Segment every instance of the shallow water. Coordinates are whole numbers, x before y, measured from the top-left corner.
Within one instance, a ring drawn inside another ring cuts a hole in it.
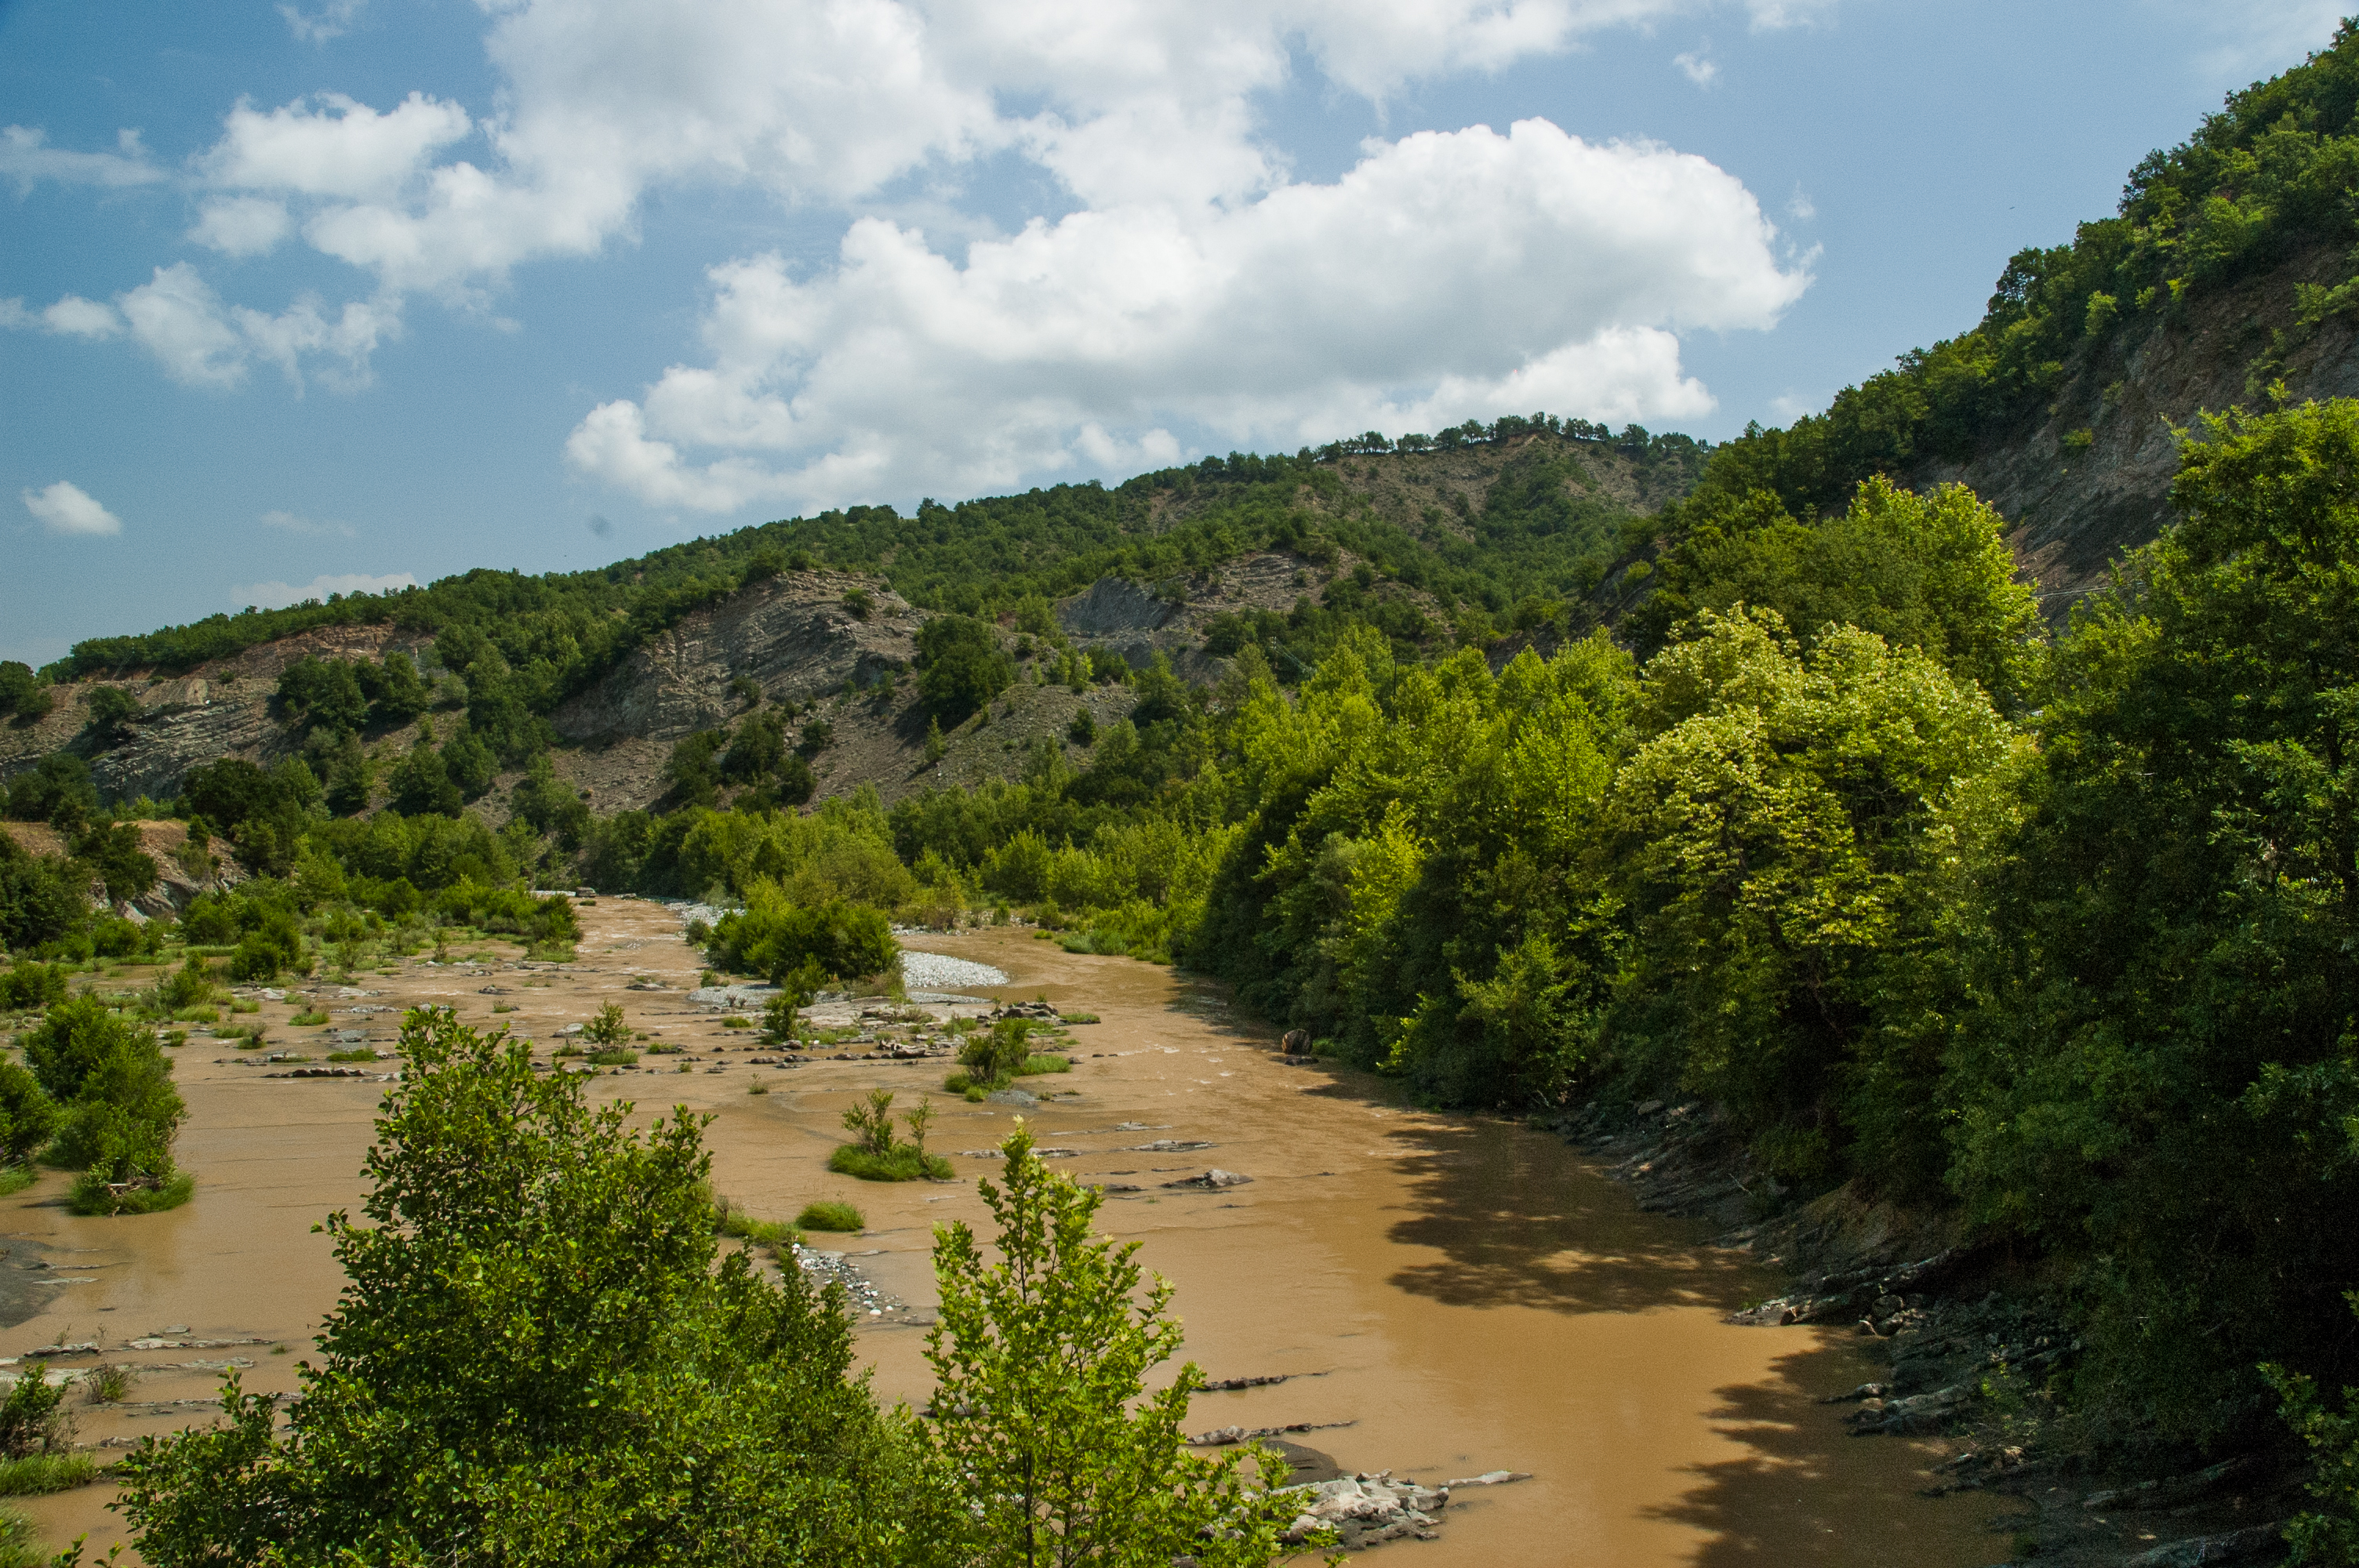
[[[1778,1282],[1678,1220],[1638,1213],[1627,1195],[1558,1141],[1515,1125],[1403,1108],[1375,1079],[1277,1063],[1270,1031],[1235,1017],[1219,988],[1125,959],[1069,954],[1018,929],[907,940],[1006,974],[1006,994],[1098,1012],[1103,1022],[1073,1030],[1082,1066],[1049,1082],[1079,1093],[1024,1112],[938,1096],[937,1151],[989,1149],[1025,1114],[1046,1142],[1083,1152],[1058,1168],[1148,1189],[1108,1199],[1100,1220],[1175,1284],[1190,1357],[1214,1378],[1295,1374],[1286,1384],[1198,1398],[1190,1428],[1340,1422],[1297,1439],[1349,1469],[1390,1469],[1432,1481],[1500,1467],[1533,1473],[1522,1485],[1460,1494],[1437,1541],[1377,1549],[1420,1563],[1890,1564],[1970,1568],[2006,1557],[1990,1498],[1919,1499],[1937,1445],[1846,1436],[1837,1408],[1813,1402],[1874,1375],[1845,1336],[1821,1329],[1737,1329],[1721,1316]],[[58,1262],[94,1263],[86,1284],[31,1286],[50,1299],[0,1337],[5,1354],[102,1329],[112,1341],[167,1326],[294,1346],[130,1356],[151,1364],[249,1356],[248,1388],[285,1388],[338,1283],[325,1239],[309,1229],[327,1208],[358,1205],[357,1170],[381,1084],[270,1079],[192,1045],[179,1072],[192,1110],[181,1153],[201,1182],[196,1202],[171,1216],[79,1219],[56,1206],[63,1177],[0,1201],[0,1225]],[[617,999],[638,1025],[691,1045],[700,1071],[600,1077],[595,1092],[712,1110],[716,1186],[760,1214],[788,1218],[813,1197],[846,1197],[866,1212],[869,1234],[832,1240],[910,1309],[865,1322],[860,1342],[886,1397],[922,1400],[931,1225],[988,1220],[972,1181],[995,1162],[957,1155],[958,1184],[867,1185],[824,1171],[844,1106],[875,1084],[914,1094],[936,1087],[946,1064],[821,1063],[785,1072],[745,1064],[735,1038],[671,992],[624,989],[636,977],[692,986],[699,959],[676,939],[679,915],[636,900],[588,907],[581,962],[543,989],[516,975],[409,969],[372,1002],[447,1001],[488,1024],[494,983],[519,1011],[502,1019],[542,1037]],[[28,1502],[53,1540],[89,1529],[95,1548],[115,1538],[100,1487]],[[83,1441],[184,1425],[185,1410],[86,1415]],[[150,1373],[135,1400],[204,1397],[219,1372],[186,1367]],[[1159,1185],[1216,1165],[1255,1178],[1226,1192],[1177,1192]],[[1206,1140],[1216,1147],[1182,1155],[1137,1152],[1150,1140]]]

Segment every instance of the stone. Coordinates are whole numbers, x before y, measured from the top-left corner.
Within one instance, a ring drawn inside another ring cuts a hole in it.
[[[1198,1176],[1185,1178],[1163,1184],[1167,1189],[1220,1190],[1251,1184],[1253,1178],[1235,1173],[1213,1168]]]

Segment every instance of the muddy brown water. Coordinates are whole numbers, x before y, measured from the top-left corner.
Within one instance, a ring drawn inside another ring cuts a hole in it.
[[[924,1400],[931,1227],[952,1218],[988,1224],[974,1182],[995,1162],[955,1152],[990,1149],[1025,1115],[1044,1144],[1082,1151],[1057,1168],[1146,1190],[1109,1196],[1099,1220],[1174,1284],[1189,1357],[1214,1379],[1289,1375],[1286,1383],[1198,1397],[1190,1430],[1323,1423],[1292,1440],[1345,1469],[1388,1470],[1430,1482],[1501,1468],[1532,1473],[1523,1484],[1460,1493],[1436,1541],[1391,1543],[1375,1555],[1430,1564],[1897,1564],[1973,1568],[2007,1556],[1995,1499],[1918,1498],[1940,1444],[1850,1436],[1822,1398],[1875,1375],[1846,1335],[1816,1328],[1738,1328],[1722,1316],[1780,1283],[1684,1221],[1640,1213],[1625,1192],[1555,1139],[1513,1125],[1405,1108],[1378,1079],[1276,1061],[1273,1032],[1233,1011],[1220,987],[1126,959],[1070,955],[1018,928],[912,938],[909,945],[995,965],[1011,977],[995,994],[1097,1012],[1103,1022],[1072,1030],[1080,1067],[1040,1085],[1071,1092],[1026,1110],[940,1094],[942,1063],[822,1062],[784,1071],[743,1061],[751,1049],[683,999],[699,962],[660,905],[610,898],[582,911],[587,935],[575,965],[517,970],[502,945],[480,963],[366,977],[330,1008],[444,1002],[475,1023],[506,1022],[549,1044],[558,1028],[621,1000],[637,1026],[688,1046],[694,1068],[600,1076],[595,1094],[719,1112],[709,1132],[718,1188],[761,1215],[789,1217],[812,1198],[843,1197],[864,1209],[869,1231],[832,1241],[906,1307],[864,1319],[860,1344],[886,1399]],[[142,1371],[126,1406],[74,1407],[84,1444],[113,1443],[201,1421],[227,1360],[253,1390],[287,1390],[341,1279],[317,1220],[362,1198],[358,1170],[383,1083],[269,1078],[217,1044],[197,1040],[176,1054],[190,1116],[179,1147],[200,1185],[194,1202],[168,1215],[99,1220],[65,1212],[61,1174],[1,1201],[0,1355],[97,1337],[112,1346],[144,1335],[260,1343],[106,1354]],[[952,1153],[958,1182],[875,1186],[827,1173],[843,1108],[876,1084],[936,1098],[935,1150]],[[21,1502],[53,1543],[86,1531],[98,1552],[121,1536],[103,1486]],[[1252,1184],[1208,1193],[1162,1187],[1213,1166],[1252,1176]],[[1136,1152],[1155,1139],[1211,1141],[1184,1155]],[[337,1015],[388,1037],[398,1014]],[[265,1001],[264,1019],[279,1025],[293,1001]],[[309,1033],[274,1026],[275,1044]]]

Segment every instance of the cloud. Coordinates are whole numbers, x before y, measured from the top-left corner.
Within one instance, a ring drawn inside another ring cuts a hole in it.
[[[209,201],[202,210],[199,222],[190,231],[189,239],[229,255],[241,257],[265,254],[276,247],[291,227],[287,207],[274,198],[237,197]]]
[[[610,519],[602,514],[593,514],[587,519],[587,525],[590,532],[595,536],[603,539],[611,536],[614,531],[614,525]]]
[[[103,187],[128,187],[163,181],[166,173],[152,164],[136,128],[119,131],[117,153],[89,153],[49,147],[44,130],[12,124],[0,128],[0,175],[15,182],[21,196],[40,180]]]
[[[324,601],[330,594],[381,593],[419,585],[410,572],[386,574],[322,574],[303,586],[273,580],[231,589],[229,600],[235,605],[250,605],[265,609],[278,608],[313,600]]]
[[[854,223],[832,271],[799,282],[775,255],[721,265],[704,331],[712,362],[671,367],[640,401],[612,400],[585,416],[567,444],[575,469],[657,505],[723,513],[760,501],[815,506],[868,495],[1012,486],[1025,474],[1171,460],[1175,423],[1290,446],[1346,429],[1432,427],[1475,415],[1536,409],[1623,419],[1705,413],[1711,395],[1680,370],[1678,330],[1768,328],[1808,286],[1805,271],[1778,263],[1775,231],[1738,180],[1702,159],[1646,143],[1590,144],[1538,119],[1500,135],[1482,126],[1369,145],[1361,162],[1332,185],[1282,185],[1254,202],[1207,211],[1144,205],[1081,213],[967,248],[963,266],[929,247],[922,234],[877,218]]]
[[[1797,222],[1808,222],[1816,218],[1818,212],[1814,202],[1798,182],[1786,205],[1787,214]]]
[[[283,4],[277,7],[299,41],[323,44],[347,32],[365,5],[365,0],[328,0],[316,13],[307,14],[294,5]]]
[[[27,487],[19,492],[25,506],[50,533],[64,535],[90,536],[120,535],[122,521],[81,488],[62,479],[38,492]]]
[[[1756,32],[1779,30],[1817,25],[1822,18],[1835,10],[1839,0],[1746,0],[1753,29]]]
[[[314,521],[285,510],[273,510],[263,514],[259,520],[264,525],[279,531],[300,535],[318,536],[334,535],[352,539],[357,532],[348,523]]]
[[[2194,60],[2207,74],[2227,73],[2241,78],[2255,72],[2275,75],[2295,63],[2307,52],[2326,48],[2348,7],[2340,0],[2147,0],[2147,9],[2162,13],[2162,22],[2178,37],[2201,41]]]
[[[1697,53],[1684,53],[1674,57],[1673,64],[1697,87],[1710,87],[1719,75],[1719,67],[1712,61]]]

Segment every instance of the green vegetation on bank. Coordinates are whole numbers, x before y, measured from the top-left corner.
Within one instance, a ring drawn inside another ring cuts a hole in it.
[[[255,1561],[408,1563],[489,1556],[523,1568],[609,1562],[901,1565],[1193,1559],[1210,1568],[1258,1568],[1277,1559],[1289,1502],[1243,1485],[1284,1468],[1257,1446],[1200,1459],[1181,1447],[1180,1424],[1201,1376],[1192,1364],[1151,1396],[1144,1379],[1179,1346],[1166,1285],[1144,1292],[1134,1252],[1093,1233],[1097,1195],[1046,1171],[1022,1130],[1006,1141],[1004,1184],[981,1186],[998,1228],[995,1260],[964,1223],[946,1227],[934,1249],[943,1311],[927,1343],[939,1387],[925,1411],[881,1407],[853,1361],[847,1299],[792,1265],[768,1279],[740,1248],[719,1248],[701,1119],[679,1111],[637,1131],[627,1103],[592,1109],[577,1078],[535,1074],[525,1047],[419,1011],[404,1026],[409,1072],[386,1098],[369,1158],[364,1216],[328,1220],[348,1283],[289,1413],[227,1379],[222,1424],[144,1440],[117,1468],[136,1550],[157,1568]]]

